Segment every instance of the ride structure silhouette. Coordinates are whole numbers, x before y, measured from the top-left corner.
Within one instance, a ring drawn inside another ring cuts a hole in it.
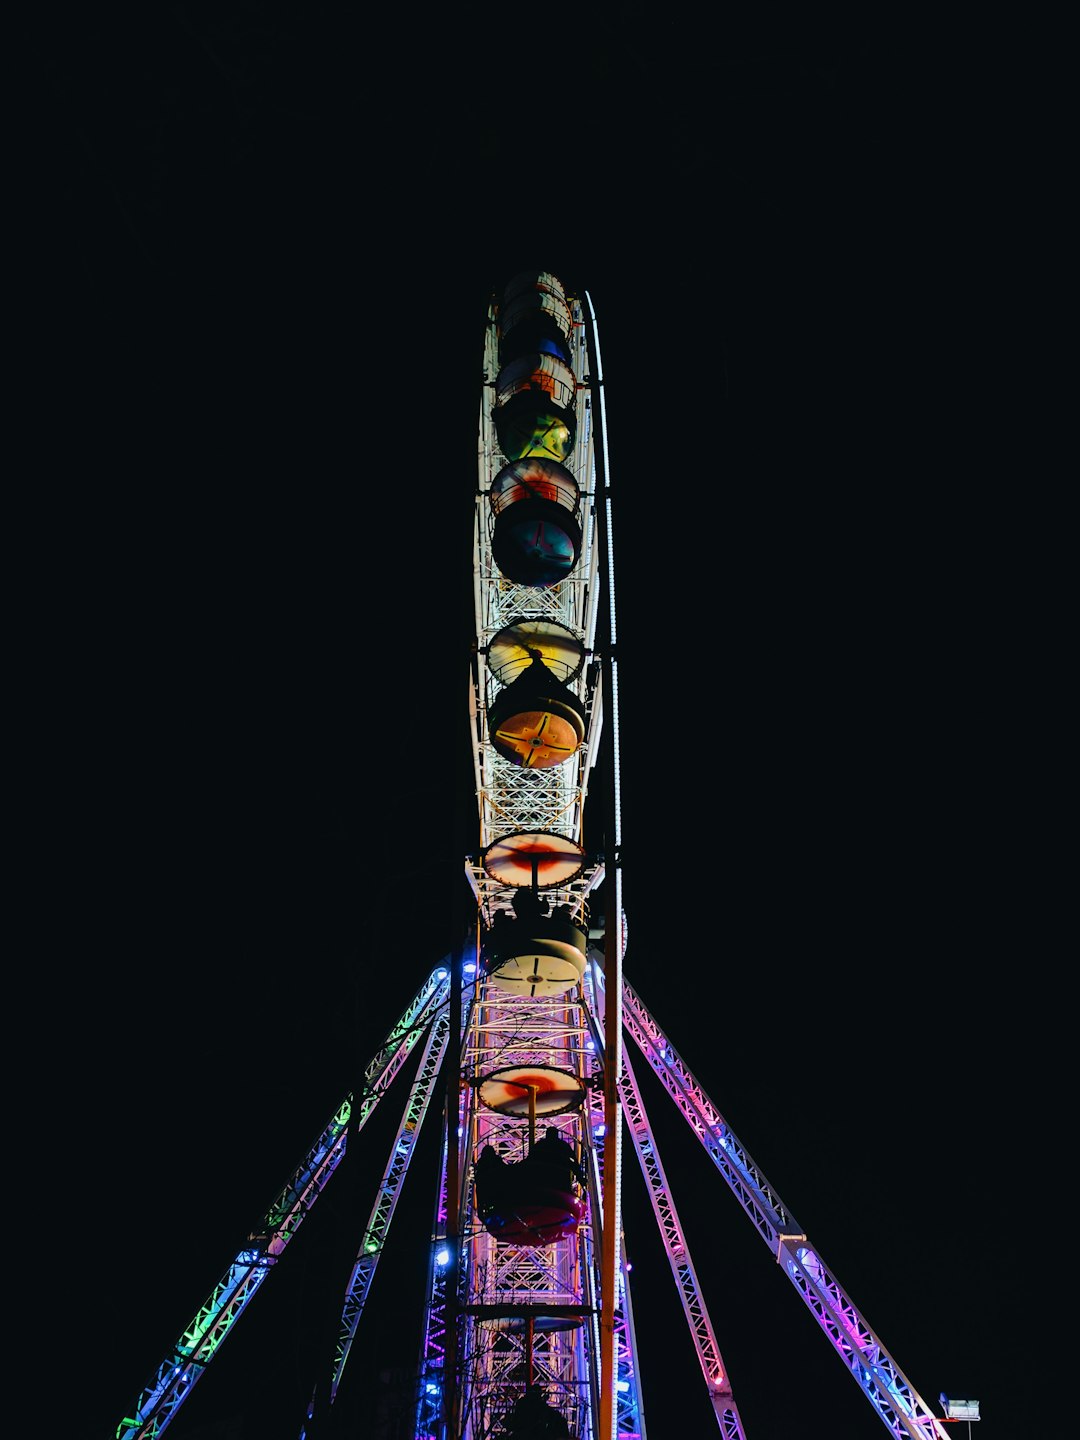
[[[890,1434],[946,1440],[947,1431],[900,1370],[622,972],[629,930],[622,902],[621,772],[613,503],[598,330],[589,293],[572,291],[548,271],[517,274],[491,299],[486,318],[472,534],[473,633],[468,662],[468,740],[477,805],[478,845],[463,863],[476,914],[462,914],[461,940],[412,997],[366,1067],[361,1085],[341,1103],[116,1430],[116,1440],[156,1440],[166,1429],[253,1300],[400,1075],[412,1074],[386,1165],[367,1214],[341,1303],[335,1346],[297,1431],[299,1440],[317,1440],[333,1408],[354,1345],[367,1320],[372,1287],[425,1121],[438,1114],[442,1139],[431,1226],[422,1338],[410,1408],[415,1440],[470,1440],[536,1433],[586,1440],[628,1440],[648,1433],[637,1357],[630,1273],[622,1244],[621,1185],[626,1147],[638,1161],[716,1423],[723,1440],[747,1439],[634,1066],[647,1065]],[[531,1158],[543,1130],[563,1149],[562,1169]]]

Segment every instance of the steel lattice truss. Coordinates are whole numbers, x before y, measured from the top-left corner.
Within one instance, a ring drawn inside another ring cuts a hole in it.
[[[418,1074],[410,1090],[405,1109],[392,1144],[386,1169],[348,1281],[341,1323],[337,1339],[330,1388],[331,1403],[336,1397],[342,1374],[370,1289],[400,1194],[401,1184],[407,1171],[446,1051],[450,1019],[448,1009],[443,1008],[429,1028],[420,1061]]]
[[[358,1101],[347,1096],[331,1117],[316,1142],[249,1237],[249,1243],[241,1249],[144,1388],[131,1415],[121,1420],[116,1431],[117,1440],[151,1440],[162,1434],[292,1240],[336,1170],[344,1154],[348,1130],[358,1135],[440,1010],[446,1007],[449,972],[443,967],[428,978],[366,1068],[364,1090]]]
[[[595,1283],[592,1235],[588,1222],[580,1226],[575,1239],[536,1247],[496,1242],[474,1215],[471,1184],[464,1195],[462,1232],[468,1246],[465,1322],[466,1380],[464,1390],[465,1434],[488,1435],[493,1421],[519,1395],[527,1377],[524,1370],[525,1327],[516,1318],[535,1311],[539,1323],[534,1327],[533,1372],[554,1384],[575,1434],[588,1434],[590,1372],[584,1338],[593,1321]],[[472,1012],[463,1049],[464,1134],[468,1137],[468,1155],[476,1156],[485,1143],[497,1140],[521,1146],[523,1122],[498,1115],[477,1102],[477,1082],[506,1066],[548,1066],[574,1075],[587,1087],[595,1077],[595,1047],[582,997],[553,996],[540,999],[508,995],[482,982]],[[545,1328],[554,1317],[565,1317],[572,1328]],[[560,1122],[569,1137],[577,1124],[571,1115]],[[484,1312],[502,1312],[489,1320]]]

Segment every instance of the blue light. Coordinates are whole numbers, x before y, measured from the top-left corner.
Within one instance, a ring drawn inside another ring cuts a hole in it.
[[[606,1133],[606,1124],[602,1122],[594,1126],[593,1133],[595,1137],[603,1137]]]
[[[436,1253],[436,1263],[441,1267],[449,1263],[450,1258],[450,1254],[449,1250],[445,1248]]]
[[[614,1388],[621,1393],[627,1393],[630,1389],[630,1383],[625,1380],[617,1380]]]
[[[435,971],[435,975],[438,980],[442,980],[446,978],[449,972],[444,968],[440,968]]]
[[[475,962],[466,962],[464,966],[464,974],[469,975],[475,974],[477,969]]]
[[[590,1051],[595,1051],[595,1042],[591,1039],[586,1040],[586,1049]]]

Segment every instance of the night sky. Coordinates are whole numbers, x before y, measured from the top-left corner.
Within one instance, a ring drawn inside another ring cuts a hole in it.
[[[79,1252],[65,1433],[106,1440],[426,976],[452,947],[463,860],[453,821],[469,771],[459,743],[467,673],[468,549],[486,303],[504,279],[533,263],[592,295],[603,353],[614,494],[621,689],[626,976],[910,1382],[935,1409],[941,1389],[982,1400],[982,1440],[1013,1433],[997,1335],[1008,1232],[996,1205],[1006,1030],[997,978],[1020,963],[1022,841],[1016,830],[1010,572],[985,395],[985,246],[994,113],[974,72],[872,35],[791,34],[779,45],[626,12],[543,38],[544,20],[390,23],[382,37],[330,7],[224,3],[56,27],[42,56],[52,214],[40,244],[52,278],[42,310],[54,447],[77,496],[54,516],[48,550],[56,794],[56,929],[77,964],[65,1037]],[[885,1430],[727,1188],[638,1065],[692,1255],[749,1440],[873,1440]],[[168,1431],[175,1440],[267,1440],[296,1435],[348,1267],[351,1207],[331,1191]],[[650,1440],[716,1433],[637,1170],[625,1203]],[[385,1378],[416,1356],[431,1187],[402,1203],[343,1400],[363,1436]],[[371,1126],[371,1175],[379,1175],[393,1123]]]

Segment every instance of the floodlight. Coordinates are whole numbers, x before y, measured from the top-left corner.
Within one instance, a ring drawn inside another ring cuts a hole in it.
[[[979,1401],[974,1399],[956,1398],[950,1398],[943,1391],[939,1397],[947,1419],[975,1421],[980,1420],[979,1409]]]

